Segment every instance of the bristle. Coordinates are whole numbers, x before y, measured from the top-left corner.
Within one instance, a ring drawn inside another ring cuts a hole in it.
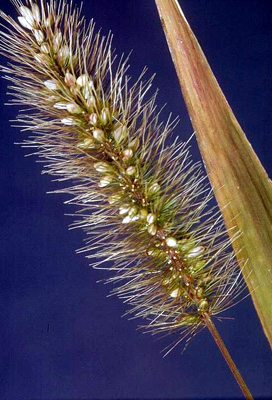
[[[199,165],[191,162],[187,144],[175,140],[170,144],[172,131],[178,121],[169,119],[166,124],[162,123],[155,103],[156,95],[146,97],[153,79],[143,81],[143,75],[132,85],[127,74],[127,60],[118,62],[111,49],[112,36],[101,37],[99,33],[95,35],[93,22],[87,25],[77,9],[61,1],[56,5],[55,1],[35,3],[12,0],[20,14],[18,22],[2,14],[8,28],[0,33],[0,52],[14,63],[10,66],[1,68],[13,86],[13,103],[28,107],[18,117],[19,125],[35,134],[24,141],[23,146],[37,148],[36,153],[44,162],[44,171],[62,180],[73,181],[73,186],[57,191],[69,193],[72,197],[69,202],[81,208],[73,227],[82,228],[88,234],[88,241],[80,251],[86,253],[94,268],[108,269],[111,274],[107,280],[115,285],[112,292],[130,306],[128,313],[148,321],[144,328],[153,333],[177,331],[180,335],[176,343],[193,335],[205,325],[203,315],[216,316],[235,303],[243,287],[233,254],[229,249],[230,244],[221,219],[214,210],[209,209],[211,192]]]

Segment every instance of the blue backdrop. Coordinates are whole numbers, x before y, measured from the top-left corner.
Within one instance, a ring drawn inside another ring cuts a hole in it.
[[[0,244],[1,255],[0,396],[1,400],[125,399],[242,399],[236,384],[208,332],[204,331],[194,339],[184,354],[177,348],[163,360],[160,350],[167,344],[136,330],[138,322],[120,318],[126,308],[117,298],[106,298],[110,288],[95,282],[105,276],[98,271],[92,270],[82,255],[76,255],[74,250],[82,245],[83,235],[80,231],[67,232],[71,217],[63,215],[72,211],[62,203],[67,197],[44,194],[58,187],[46,176],[40,176],[41,167],[33,157],[24,158],[26,151],[13,144],[22,140],[23,134],[11,127],[10,119],[14,119],[18,111],[16,107],[1,107],[0,168],[1,193],[0,197],[1,215]],[[181,5],[199,41],[228,100],[254,148],[268,172],[272,175],[271,72],[272,59],[271,46],[271,0],[181,0]],[[165,118],[170,111],[182,118],[175,133],[185,140],[191,135],[192,129],[181,94],[154,2],[150,0],[85,0],[83,10],[88,18],[92,17],[105,33],[111,29],[115,36],[114,44],[119,54],[132,50],[130,74],[136,78],[146,64],[149,68],[150,75],[156,72],[155,86],[160,86],[158,105],[168,104],[164,112]],[[229,349],[256,399],[272,398],[272,367],[271,352],[249,298],[225,314],[233,319],[217,325]],[[1,9],[16,16],[13,8],[7,0],[1,0]],[[6,82],[2,80],[0,84],[2,105],[6,100]],[[196,144],[192,143],[193,159],[200,160]]]

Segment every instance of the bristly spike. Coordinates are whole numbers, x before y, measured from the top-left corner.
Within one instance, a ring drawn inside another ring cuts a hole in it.
[[[81,227],[92,238],[84,248],[89,257],[101,259],[93,263],[94,267],[102,268],[103,261],[111,260],[115,265],[103,268],[118,272],[107,280],[120,284],[112,291],[131,307],[128,313],[147,320],[146,329],[154,333],[177,332],[179,336],[177,343],[204,328],[207,320],[232,306],[243,288],[233,254],[228,251],[229,242],[221,220],[208,206],[211,196],[198,164],[190,163],[187,144],[178,141],[170,142],[170,135],[177,121],[168,120],[165,125],[160,121],[155,102],[156,96],[146,97],[153,79],[143,82],[144,72],[133,85],[126,75],[127,61],[117,63],[111,49],[112,36],[102,39],[99,34],[95,35],[93,23],[87,26],[78,11],[66,6],[66,1],[60,2],[59,6],[52,0],[48,4],[43,0],[39,4],[14,0],[20,14],[18,18],[21,26],[7,16],[1,15],[9,27],[0,37],[0,53],[10,59],[12,63],[2,69],[13,83],[15,103],[26,106],[26,110],[18,118],[20,125],[36,133],[26,140],[22,145],[36,147],[40,158],[44,160],[44,171],[62,180],[70,179],[74,184],[66,190],[73,197],[69,202],[83,208],[73,227]]]

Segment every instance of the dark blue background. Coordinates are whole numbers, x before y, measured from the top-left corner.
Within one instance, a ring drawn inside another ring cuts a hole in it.
[[[35,162],[33,157],[23,158],[26,151],[12,143],[22,141],[22,136],[17,129],[11,128],[9,120],[14,118],[17,112],[16,107],[1,107],[0,166],[1,194],[0,198],[1,214],[0,247],[1,254],[0,395],[0,400],[69,399],[235,399],[243,397],[209,334],[205,331],[195,338],[182,356],[178,347],[164,360],[159,352],[167,342],[155,341],[153,337],[136,331],[137,321],[128,321],[121,317],[126,308],[115,298],[106,298],[109,288],[95,282],[103,276],[100,272],[90,269],[84,256],[75,254],[75,249],[81,246],[83,235],[80,231],[67,232],[71,218],[63,215],[71,210],[62,203],[67,197],[44,194],[57,187],[48,176],[40,176],[41,166]],[[272,175],[271,94],[271,32],[271,0],[181,0],[181,5],[236,115],[267,171]],[[168,104],[164,115],[171,111],[182,119],[175,133],[186,140],[192,131],[153,0],[86,0],[83,9],[88,18],[93,17],[105,31],[112,30],[115,35],[114,44],[119,53],[127,53],[133,48],[130,73],[135,78],[146,64],[150,73],[158,72],[154,84],[160,87],[158,105]],[[249,298],[226,314],[236,319],[219,324],[219,329],[229,349],[256,399],[272,398],[272,367],[271,352],[251,302]],[[6,82],[1,81],[1,102],[6,102]],[[7,12],[13,12],[8,0],[1,0],[1,8]],[[195,142],[192,148],[194,160],[200,160]]]

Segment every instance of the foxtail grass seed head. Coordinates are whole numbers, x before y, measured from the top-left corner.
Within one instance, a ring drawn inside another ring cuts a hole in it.
[[[22,144],[36,148],[40,158],[44,160],[44,171],[62,180],[70,179],[73,185],[68,185],[67,192],[74,195],[71,202],[82,207],[82,212],[75,226],[83,228],[92,239],[82,249],[94,260],[92,264],[109,270],[108,282],[115,282],[113,292],[131,307],[127,313],[146,320],[146,329],[152,333],[177,332],[178,342],[193,335],[205,325],[205,315],[216,316],[234,304],[243,287],[233,254],[228,250],[229,242],[221,219],[209,209],[210,191],[203,178],[198,164],[193,165],[189,160],[187,143],[175,141],[171,143],[170,136],[176,121],[162,123],[156,110],[156,96],[143,96],[151,85],[151,80],[139,81],[133,85],[124,72],[128,69],[126,63],[116,62],[111,49],[111,36],[106,40],[102,39],[99,33],[95,35],[93,22],[88,26],[83,23],[79,11],[73,7],[65,7],[66,2],[49,0],[29,1],[13,0],[19,14],[15,21],[2,13],[2,17],[8,29],[0,34],[0,53],[10,59],[10,64],[2,69],[12,82],[15,102],[26,107],[25,113],[20,113],[19,124],[35,133]],[[112,266],[107,265],[109,258],[113,262]]]

